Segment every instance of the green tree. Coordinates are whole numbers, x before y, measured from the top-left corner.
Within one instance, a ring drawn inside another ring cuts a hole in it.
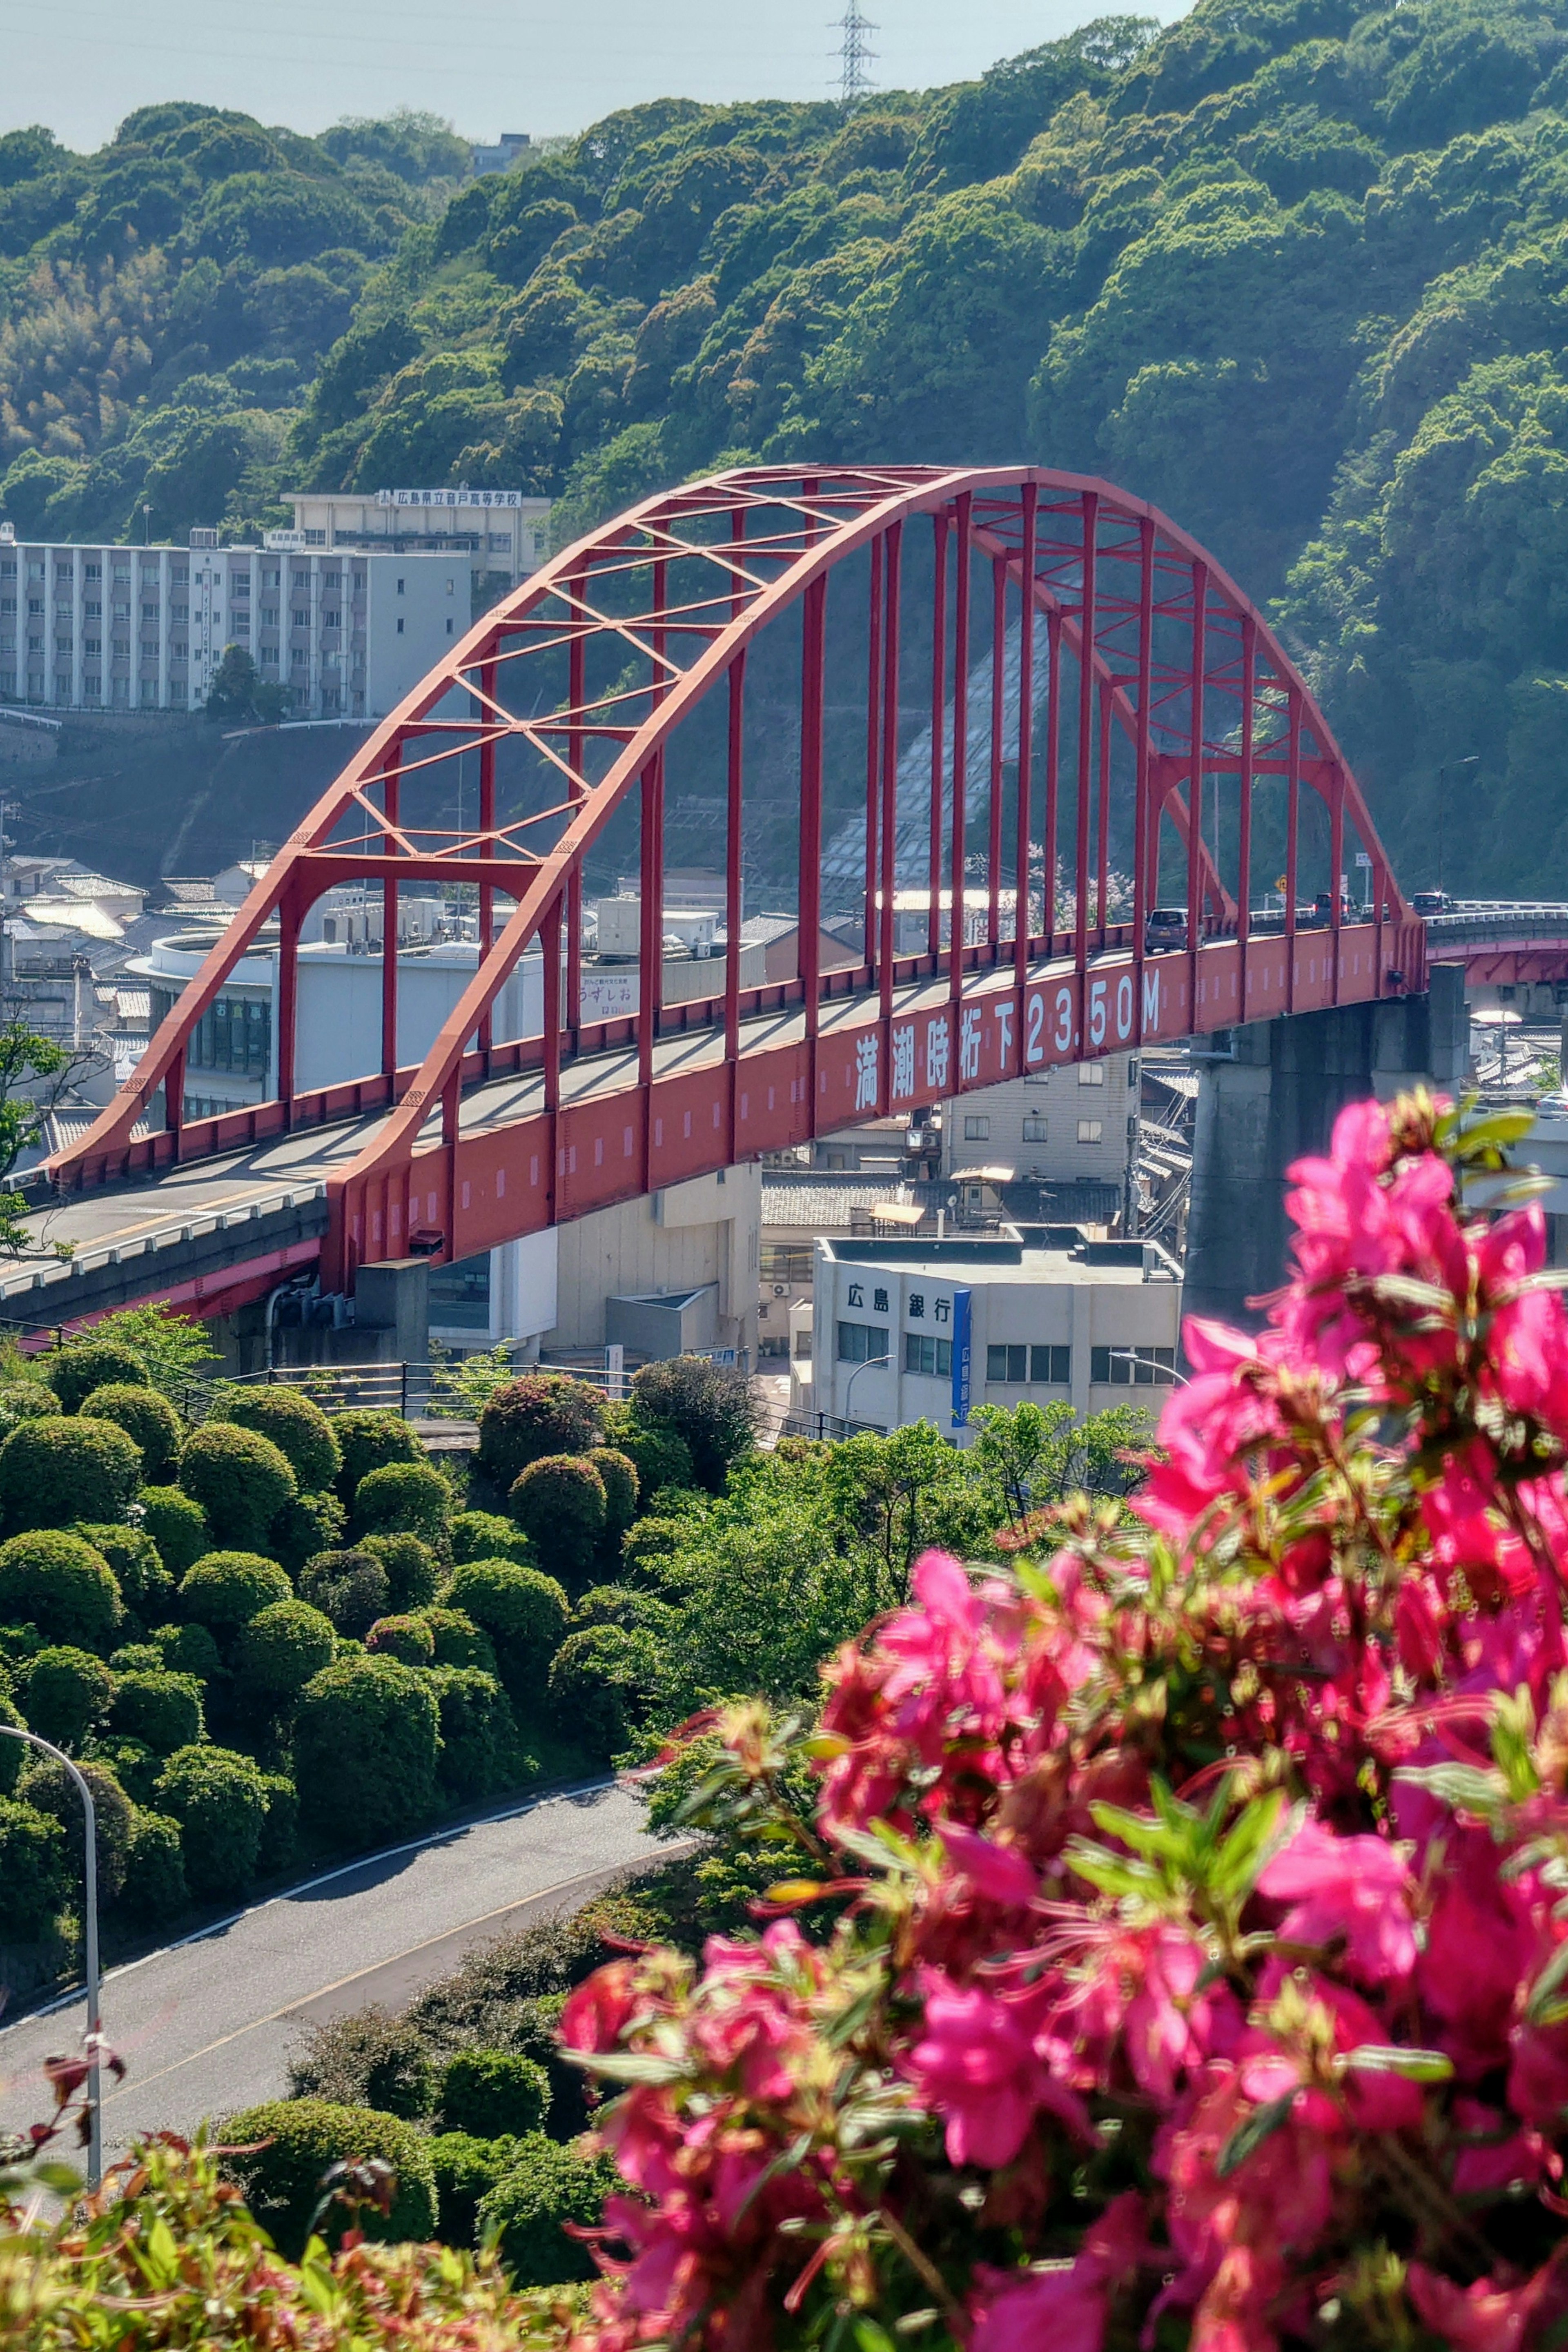
[[[209,686],[205,705],[205,717],[211,722],[277,724],[288,710],[288,690],[277,682],[263,679],[248,649],[237,644],[227,645]]]

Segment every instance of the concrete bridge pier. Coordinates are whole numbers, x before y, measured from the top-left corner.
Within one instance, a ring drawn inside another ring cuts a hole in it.
[[[1186,1248],[1184,1312],[1254,1328],[1264,1318],[1246,1302],[1276,1290],[1284,1279],[1289,1227],[1284,1207],[1285,1171],[1293,1160],[1326,1150],[1335,1117],[1345,1104],[1373,1095],[1385,1099],[1423,1080],[1452,1093],[1464,1081],[1469,1054],[1463,966],[1430,966],[1430,993],[1301,1014],[1238,1027],[1199,1042],[1194,1059],[1200,1076]]]

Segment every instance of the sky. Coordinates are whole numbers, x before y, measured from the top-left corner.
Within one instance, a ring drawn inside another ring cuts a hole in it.
[[[450,118],[464,136],[489,141],[504,130],[545,135],[574,132],[616,108],[669,94],[711,102],[769,95],[805,100],[837,95],[835,0],[0,0],[0,131],[40,121],[79,152],[99,147],[132,107],[165,99],[195,99],[314,133],[345,115],[381,115],[405,104]],[[1105,0],[861,0],[878,29],[868,36],[877,86],[919,88],[962,79],[1100,14]],[[1141,0],[1142,13],[1175,16],[1171,0]]]

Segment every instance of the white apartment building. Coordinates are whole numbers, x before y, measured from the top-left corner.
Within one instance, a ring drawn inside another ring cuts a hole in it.
[[[956,1443],[969,1443],[969,1428],[954,1425],[954,1350],[962,1323],[958,1295],[966,1292],[970,1331],[969,1404],[1068,1401],[1081,1416],[1120,1403],[1160,1404],[1158,1391],[1173,1382],[1183,1292],[1178,1266],[1155,1243],[1089,1240],[1071,1226],[1025,1227],[999,1240],[818,1240],[816,1246],[809,1391],[809,1409],[834,1423],[889,1429],[928,1419]]]
[[[373,493],[307,492],[291,494],[296,533],[304,548],[337,551],[434,552],[465,558],[471,572],[490,588],[514,584],[538,568],[548,553],[552,500],[516,491],[460,488],[384,489]]]
[[[438,554],[339,555],[267,546],[218,547],[214,531],[195,531],[190,547],[33,543],[0,537],[0,698],[54,709],[188,711],[201,708],[227,645],[249,650],[262,678],[288,689],[289,717],[373,721],[389,712],[470,625],[468,564]]]
[[[1123,1055],[1054,1068],[1001,1083],[945,1104],[942,1125],[943,1176],[951,1179],[975,1166],[1006,1166],[1020,1179],[1061,1183],[1088,1179],[1121,1184],[1137,1151],[1140,1097],[1139,1056]]]

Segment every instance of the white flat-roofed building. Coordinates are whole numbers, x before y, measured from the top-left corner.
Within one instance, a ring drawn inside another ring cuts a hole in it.
[[[516,583],[539,567],[548,553],[552,500],[517,491],[440,488],[383,490],[372,493],[306,492],[291,494],[296,530],[308,549],[450,553],[467,559],[471,573],[490,585]]]
[[[951,1180],[965,1168],[989,1162],[1009,1165],[1020,1179],[1058,1183],[1091,1179],[1121,1184],[1137,1153],[1140,1118],[1140,1057],[1121,1054],[1006,1080],[945,1104],[942,1121],[943,1176]]]
[[[967,1290],[970,1322],[970,1404],[1068,1401],[1081,1416],[1116,1403],[1160,1404],[1158,1391],[1172,1384],[1179,1340],[1182,1291],[1179,1267],[1155,1243],[1091,1241],[1072,1226],[1023,1226],[1000,1240],[817,1240],[814,1277],[811,1392],[815,1410],[835,1423],[889,1429],[927,1419],[962,1444],[970,1433],[953,1427],[953,1346],[960,1321],[958,1293]]]
[[[291,547],[218,546],[209,531],[193,533],[189,547],[44,543],[0,540],[0,699],[56,709],[191,711],[202,708],[226,646],[237,644],[249,652],[263,680],[286,688],[289,718],[372,721],[387,714],[471,625],[468,561],[434,553],[338,554]]]

